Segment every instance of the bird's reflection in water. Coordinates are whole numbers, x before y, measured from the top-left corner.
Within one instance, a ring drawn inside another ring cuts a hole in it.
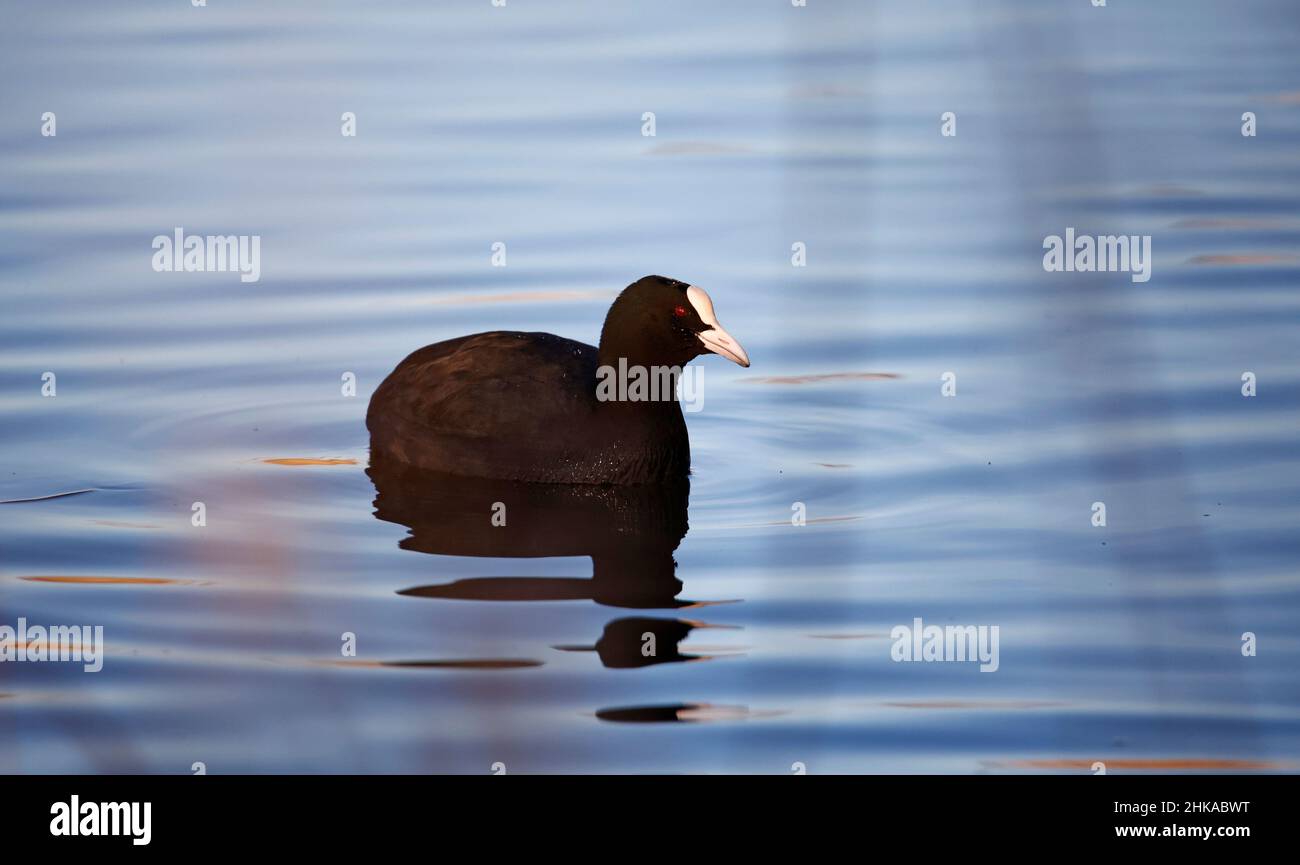
[[[744,706],[723,706],[707,704],[681,703],[675,704],[643,706],[611,707],[598,710],[595,715],[599,720],[621,723],[703,722],[708,721],[741,720],[751,716],[750,710]]]
[[[375,517],[407,527],[411,533],[398,544],[404,549],[436,555],[502,558],[568,557],[587,556],[592,560],[592,577],[479,577],[404,589],[398,593],[410,597],[488,601],[592,600],[605,606],[638,609],[675,609],[709,604],[677,598],[683,584],[676,577],[673,553],[688,530],[689,483],[628,487],[537,484],[456,477],[373,457],[367,472],[376,488]],[[595,650],[606,667],[625,668],[705,658],[680,652],[678,644],[703,623],[673,619],[632,617],[612,620],[595,646],[557,646],[566,650]]]
[[[603,665],[608,668],[635,668],[657,664],[712,659],[709,655],[681,653],[680,645],[696,628],[718,627],[695,621],[642,617],[628,617],[614,620],[607,624],[600,639],[593,646],[555,646],[556,649],[575,652],[592,651],[597,653]]]

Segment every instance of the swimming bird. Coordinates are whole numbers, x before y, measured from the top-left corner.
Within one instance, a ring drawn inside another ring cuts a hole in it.
[[[653,380],[666,370],[674,384],[683,366],[699,355],[714,352],[746,368],[751,364],[741,344],[719,325],[710,296],[700,287],[661,276],[646,276],[623,289],[606,314],[598,347],[547,333],[494,331],[456,338],[421,348],[404,359],[375,390],[366,413],[373,457],[391,458],[420,468],[464,476],[531,482],[585,484],[653,484],[686,477],[690,469],[689,437],[673,388],[610,387],[619,376],[635,376],[640,369]]]

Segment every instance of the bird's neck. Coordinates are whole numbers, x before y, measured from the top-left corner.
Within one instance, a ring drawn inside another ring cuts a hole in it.
[[[663,415],[670,416],[681,415],[677,397],[677,385],[682,372],[682,367],[663,364],[637,363],[624,355],[600,360],[596,369],[595,391],[596,401],[605,411],[624,412],[649,416]]]

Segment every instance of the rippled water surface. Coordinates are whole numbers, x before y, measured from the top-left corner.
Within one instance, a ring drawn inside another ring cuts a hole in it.
[[[1300,61],[1297,6],[1283,0],[1116,3],[707,3],[215,3],[5,4],[0,68],[0,623],[103,625],[107,656],[101,673],[64,663],[0,663],[0,770],[18,772],[323,772],[646,772],[914,772],[1150,770],[1294,770],[1300,763],[1300,451]],[[749,371],[706,356],[703,411],[688,414],[695,470],[688,496],[522,500],[505,535],[489,534],[483,494],[370,471],[364,411],[373,388],[413,348],[480,329],[544,330],[593,343],[614,292],[647,272],[703,284],[754,361]],[[1081,233],[1152,235],[1153,278],[1043,272],[1042,240],[1071,226]],[[263,275],[153,272],[151,238],[179,226],[195,234],[260,234]],[[892,662],[890,630],[913,621],[1000,627],[1000,667]],[[942,112],[957,113],[957,136],[939,135]],[[1258,136],[1240,135],[1244,111],[1257,113]],[[344,111],[357,114],[357,136],[339,134]],[[57,136],[40,136],[42,113],[57,115]],[[493,243],[506,243],[508,267],[491,266]],[[793,243],[806,243],[807,267],[791,267]],[[1092,526],[1093,502],[1106,503],[1107,526]],[[1259,395],[1240,394],[1248,370]]]

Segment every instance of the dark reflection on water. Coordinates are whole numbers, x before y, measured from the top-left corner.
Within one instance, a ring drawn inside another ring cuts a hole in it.
[[[682,652],[680,645],[696,629],[708,626],[703,623],[685,620],[642,617],[627,617],[610,621],[595,644],[591,646],[568,645],[554,647],[566,651],[593,651],[597,653],[602,664],[608,668],[621,669],[645,667],[657,664],[707,660],[710,656]]]
[[[596,715],[600,720],[621,723],[685,723],[744,719],[748,714],[748,708],[740,706],[716,706],[704,704],[673,704],[665,705],[618,707],[605,708],[597,711]]]
[[[455,477],[376,458],[366,471],[376,488],[375,517],[408,527],[410,534],[398,543],[402,549],[440,556],[470,556],[502,559],[589,556],[593,564],[590,578],[524,577],[480,577],[399,590],[398,595],[417,598],[507,602],[589,600],[605,606],[633,608],[682,608],[701,604],[676,597],[682,588],[673,554],[688,530],[689,483],[629,487],[533,484]],[[628,617],[611,620],[594,646],[556,646],[567,651],[595,650],[605,668],[630,668],[701,659],[705,656],[681,653],[678,645],[703,623],[648,617]]]
[[[404,549],[435,555],[516,558],[589,556],[593,562],[590,579],[486,577],[405,589],[398,593],[412,597],[502,601],[593,600],[607,606],[642,608],[676,608],[693,604],[676,598],[683,585],[676,577],[673,553],[688,530],[687,511],[690,484],[622,487],[515,483],[463,478],[420,470],[399,463],[376,461],[366,470],[376,488],[375,517],[406,526],[411,533],[398,544]]]

